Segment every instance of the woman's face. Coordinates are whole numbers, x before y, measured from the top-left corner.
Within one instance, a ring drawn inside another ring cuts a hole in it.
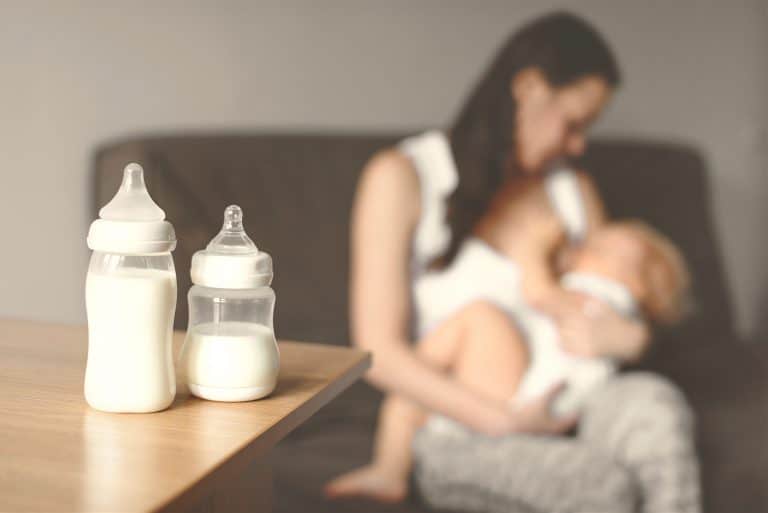
[[[533,69],[527,69],[519,73],[512,81],[511,92],[517,103],[516,135],[515,133],[517,163],[528,173],[537,173],[547,168],[554,160],[564,157],[575,157],[582,154],[586,146],[586,131],[601,112],[609,100],[612,92],[604,79],[590,75],[562,87],[552,87],[540,71]]]

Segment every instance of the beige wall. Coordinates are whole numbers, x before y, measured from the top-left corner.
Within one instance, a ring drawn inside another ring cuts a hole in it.
[[[490,53],[510,29],[542,8],[546,1],[507,1],[317,2],[310,0],[265,3],[253,1],[119,3],[51,0],[47,2],[3,1],[0,13],[0,152],[3,178],[0,199],[0,229],[4,242],[0,258],[0,315],[75,322],[84,321],[82,292],[87,256],[84,239],[89,219],[89,155],[95,144],[111,137],[150,130],[269,127],[333,129],[401,129],[446,123]],[[688,142],[704,151],[714,176],[719,228],[742,324],[747,327],[756,319],[758,297],[768,286],[768,233],[762,225],[768,199],[767,109],[768,7],[759,0],[726,3],[694,1],[658,2],[572,1],[573,8],[594,20],[614,43],[629,81],[598,130]]]

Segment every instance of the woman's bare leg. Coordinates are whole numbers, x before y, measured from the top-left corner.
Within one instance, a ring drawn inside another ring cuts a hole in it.
[[[459,380],[479,393],[496,399],[505,400],[511,397],[527,365],[527,351],[516,329],[507,316],[496,307],[484,302],[478,302],[465,307],[418,343],[417,352],[424,361],[440,370],[453,372]],[[396,502],[404,499],[408,491],[408,475],[412,466],[411,445],[416,432],[424,421],[425,413],[419,406],[400,396],[388,395],[381,407],[375,442],[373,460],[370,464],[338,477],[326,486],[326,494],[331,497],[364,496],[385,502]]]

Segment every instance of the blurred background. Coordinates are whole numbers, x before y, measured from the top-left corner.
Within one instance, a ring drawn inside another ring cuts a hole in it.
[[[673,338],[682,342],[652,356],[647,366],[679,383],[698,413],[706,511],[765,511],[768,499],[764,478],[768,462],[768,387],[765,346],[735,343],[768,339],[768,33],[768,4],[765,0],[645,2],[586,0],[557,2],[525,0],[255,1],[251,0],[128,2],[0,0],[0,155],[3,159],[0,192],[0,316],[84,324],[84,283],[89,254],[85,235],[97,209],[114,194],[125,162],[139,159],[147,170],[150,191],[175,225],[180,241],[175,257],[179,278],[178,327],[184,327],[189,258],[218,230],[223,206],[234,201],[244,206],[249,234],[275,256],[278,336],[346,344],[347,217],[357,172],[373,151],[423,129],[448,127],[471,86],[506,36],[531,18],[556,8],[567,8],[590,20],[612,45],[624,74],[623,86],[594,131],[596,138],[620,143],[599,146],[593,161],[612,211],[659,221],[689,257],[706,307]],[[379,394],[360,383],[286,439],[275,451],[277,511],[360,511],[333,504],[319,505],[320,487],[327,479],[367,460]]]
[[[88,253],[84,238],[92,215],[90,178],[92,151],[100,143],[128,135],[203,130],[355,131],[404,132],[448,124],[471,84],[504,37],[524,20],[555,6],[549,2],[484,0],[480,2],[432,0],[382,2],[290,0],[277,2],[234,0],[215,2],[172,1],[119,3],[72,0],[56,2],[3,1],[0,5],[0,59],[2,63],[0,140],[3,174],[0,226],[5,248],[0,257],[0,316],[84,323],[83,285]],[[660,3],[583,0],[556,4],[582,14],[595,23],[613,45],[626,76],[625,85],[595,132],[684,143],[699,149],[709,168],[720,245],[740,331],[753,335],[768,304],[768,231],[764,226],[768,208],[768,4],[762,0],[727,2],[692,0]]]

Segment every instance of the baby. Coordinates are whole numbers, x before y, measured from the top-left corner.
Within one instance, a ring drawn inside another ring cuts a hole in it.
[[[682,316],[689,279],[683,258],[670,241],[644,224],[636,221],[608,224],[598,231],[582,246],[572,250],[566,255],[565,272],[560,279],[561,289],[579,293],[603,303],[622,315],[668,325],[679,320]],[[617,370],[617,363],[607,358],[592,358],[571,354],[563,349],[560,336],[554,323],[549,317],[534,309],[523,306],[512,313],[528,344],[527,349],[528,365],[514,399],[524,402],[541,396],[562,381],[566,386],[553,403],[554,416],[577,416],[590,391]]]
[[[417,350],[425,361],[449,373],[470,389],[492,400],[517,402],[539,398],[559,383],[566,384],[552,404],[554,416],[576,417],[593,390],[617,370],[618,364],[608,358],[575,355],[565,350],[553,320],[535,309],[523,306],[510,313],[487,301],[477,301],[466,306],[434,329],[420,342]],[[672,243],[646,225],[635,220],[608,224],[592,233],[583,244],[566,252],[563,259],[564,272],[560,280],[562,289],[585,295],[614,309],[620,314],[659,323],[671,323],[681,319],[689,278],[683,259]],[[363,495],[382,501],[395,502],[405,498],[411,462],[410,445],[416,430],[426,422],[425,429],[443,430],[459,436],[466,428],[451,420],[433,415],[428,417],[414,405],[396,397],[387,400],[382,409],[373,461],[370,465],[337,479],[325,489],[329,496]]]

